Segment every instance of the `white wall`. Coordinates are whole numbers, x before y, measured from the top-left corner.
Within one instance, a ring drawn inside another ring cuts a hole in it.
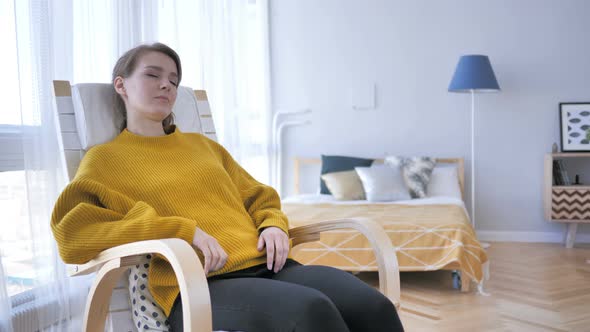
[[[558,238],[563,226],[544,221],[542,208],[543,156],[550,151],[553,142],[559,142],[558,103],[566,101],[590,101],[590,0],[508,0],[398,1],[376,0],[271,0],[271,58],[273,109],[293,110],[310,107],[312,125],[289,128],[284,136],[283,188],[285,193],[292,193],[292,161],[294,156],[319,157],[320,153],[375,157],[382,157],[387,154],[465,157],[467,167],[470,161],[470,95],[449,93],[447,89],[460,54],[485,54],[489,56],[502,90],[495,94],[476,95],[476,194],[478,231],[538,232]],[[353,111],[350,90],[373,83],[377,85],[377,106],[375,110]],[[590,182],[590,168],[582,180]],[[588,232],[589,227],[580,227],[578,233]]]

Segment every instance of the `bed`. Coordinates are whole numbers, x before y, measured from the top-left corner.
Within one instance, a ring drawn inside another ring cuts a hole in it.
[[[436,159],[437,164],[456,165],[458,185],[461,191],[458,197],[436,195],[431,197],[389,202],[370,202],[366,200],[336,200],[332,195],[314,194],[299,194],[301,167],[321,164],[320,159],[309,159],[295,158],[295,195],[283,199],[283,210],[289,218],[291,228],[306,225],[323,220],[347,218],[367,218],[379,222],[387,232],[397,255],[400,271],[424,271],[447,270],[457,271],[462,278],[461,287],[462,291],[468,291],[472,280],[480,286],[487,277],[488,258],[477,238],[468,216],[463,199],[464,177],[463,159]],[[317,264],[331,266],[352,272],[377,271],[375,258],[368,242],[355,230],[341,230],[323,233],[319,241],[299,246],[292,254],[294,258],[304,264]]]

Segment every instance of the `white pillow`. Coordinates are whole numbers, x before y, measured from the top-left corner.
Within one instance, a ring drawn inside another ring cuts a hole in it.
[[[404,200],[411,199],[408,189],[403,180],[401,172],[398,168],[394,168],[387,165],[374,165],[370,167],[356,167],[355,169],[361,180],[368,201],[372,202]]]
[[[443,196],[450,197],[454,197],[462,200],[461,190],[459,184],[458,175],[456,166],[443,166],[437,165],[433,170],[427,189],[427,197]]]

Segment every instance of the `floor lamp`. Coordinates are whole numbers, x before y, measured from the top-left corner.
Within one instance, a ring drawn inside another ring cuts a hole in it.
[[[488,57],[484,55],[465,55],[460,57],[454,74],[449,86],[448,92],[471,93],[471,215],[472,224],[475,230],[475,145],[474,141],[475,125],[475,92],[494,92],[501,91]]]

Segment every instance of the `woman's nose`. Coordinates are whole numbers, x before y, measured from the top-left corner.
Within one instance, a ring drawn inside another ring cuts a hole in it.
[[[167,80],[163,80],[165,81],[162,81],[160,85],[161,89],[171,89],[171,83]]]

